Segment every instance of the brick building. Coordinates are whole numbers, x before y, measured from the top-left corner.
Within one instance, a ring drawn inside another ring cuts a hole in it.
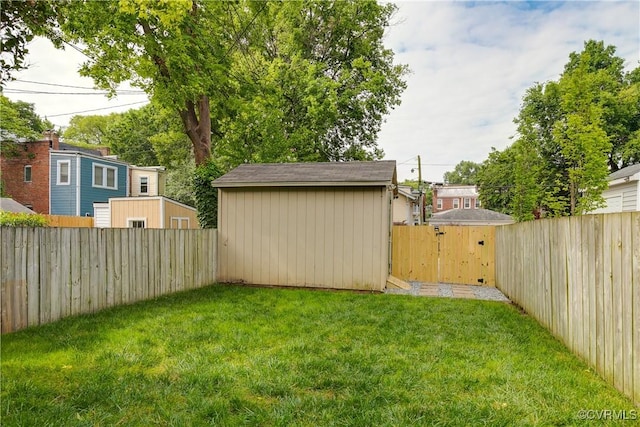
[[[476,186],[462,185],[434,185],[432,189],[433,193],[432,206],[432,213],[436,213],[453,209],[476,209],[480,207],[480,201]]]
[[[44,135],[42,140],[36,141],[13,141],[3,140],[0,155],[0,178],[2,182],[3,192],[19,203],[39,213],[49,214],[49,182],[50,178],[49,167],[50,160],[49,156],[50,150],[59,148],[59,136],[53,132],[49,132]]]

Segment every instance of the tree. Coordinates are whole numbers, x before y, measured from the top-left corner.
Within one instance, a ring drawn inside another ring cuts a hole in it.
[[[26,68],[25,59],[28,53],[27,45],[35,35],[44,35],[48,28],[55,26],[57,3],[53,1],[41,0],[2,0],[0,8],[0,86],[12,79],[13,72]]]
[[[325,2],[214,2],[195,0],[152,2],[145,0],[123,0],[119,2],[69,2],[60,17],[63,34],[71,41],[85,43],[88,59],[80,74],[91,76],[99,86],[113,91],[117,84],[128,79],[165,105],[177,111],[192,145],[197,166],[206,163],[214,149],[228,167],[246,161],[337,160],[380,157],[375,139],[383,117],[398,101],[404,86],[405,67],[393,65],[393,53],[383,47],[382,36],[395,7],[373,1]]]
[[[107,128],[104,140],[110,147],[113,153],[118,155],[127,162],[141,166],[162,165],[170,168],[174,163],[178,164],[188,160],[191,156],[190,143],[184,134],[176,131],[177,124],[175,116],[168,115],[166,110],[156,103],[152,103],[140,108],[127,111],[116,116]]]
[[[108,126],[120,116],[117,112],[109,115],[95,115],[83,116],[77,115],[72,117],[67,128],[64,131],[62,135],[66,142],[72,144],[81,145],[85,144],[90,145],[106,145],[104,139]]]
[[[493,147],[488,157],[482,164],[477,173],[477,183],[479,187],[479,195],[484,208],[510,214],[512,213],[511,202],[513,199],[515,176],[513,166],[515,162],[515,151],[511,146],[502,151],[497,150]]]
[[[473,185],[477,184],[477,175],[481,165],[474,162],[463,160],[456,165],[453,171],[444,172],[444,182],[448,184]]]
[[[216,153],[231,164],[258,161],[334,161],[354,159],[362,160],[379,158],[383,155],[376,145],[376,137],[384,115],[399,102],[399,95],[406,86],[402,80],[407,68],[393,64],[393,53],[383,47],[382,35],[395,9],[391,4],[381,6],[374,2],[287,2],[283,4],[268,3],[262,19],[251,27],[251,37],[261,41],[236,54],[236,62],[250,83],[243,86],[243,103],[238,115],[224,125],[225,138]]]
[[[21,101],[14,102],[0,94],[0,128],[3,132],[2,137],[3,140],[16,137],[19,139],[36,140],[41,139],[43,132],[54,128],[53,124],[47,120],[43,119],[35,113],[34,105]]]
[[[536,84],[526,92],[519,114],[515,121],[518,125],[516,141],[503,153],[492,153],[484,164],[480,176],[482,197],[491,199],[501,208],[521,220],[531,218],[533,212],[543,212],[548,216],[575,215],[588,212],[603,204],[602,192],[607,186],[607,174],[640,158],[640,126],[640,73],[637,69],[627,74],[622,73],[623,60],[615,56],[615,46],[605,46],[603,42],[586,41],[582,52],[573,52],[559,80]],[[499,199],[487,192],[487,183],[508,183],[514,191],[503,193]]]
[[[165,196],[189,206],[195,207],[196,205],[194,181],[195,171],[195,164],[192,158],[190,160],[175,164],[172,165],[172,169],[168,170],[167,179],[165,190]]]

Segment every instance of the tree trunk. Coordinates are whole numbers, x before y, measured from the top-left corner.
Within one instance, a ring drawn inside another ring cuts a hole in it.
[[[570,189],[570,215],[573,216],[575,215],[576,205],[576,184],[575,182],[571,182],[569,187]]]
[[[186,102],[185,108],[179,111],[185,130],[193,145],[196,167],[205,163],[211,158],[211,131],[210,106],[208,97],[202,94],[196,103],[190,101]]]

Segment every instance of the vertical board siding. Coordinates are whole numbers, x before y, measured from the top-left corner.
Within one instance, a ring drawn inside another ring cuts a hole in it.
[[[268,189],[227,189],[219,190],[219,280],[225,282],[249,283],[253,284],[371,290],[384,290],[387,278],[390,217],[389,206],[391,198],[384,187],[376,188],[324,188],[302,189],[298,188]]]
[[[65,228],[23,228],[1,227],[0,271],[2,275],[0,308],[1,332],[5,333],[55,321],[67,316],[93,312],[116,305],[129,303],[170,293],[209,285],[216,282],[217,230],[152,230]]]
[[[548,329],[576,354],[584,359],[608,382],[632,399],[636,405],[640,405],[640,212],[604,214],[546,220],[504,226],[497,229],[496,240],[496,285],[513,301],[522,307]]]

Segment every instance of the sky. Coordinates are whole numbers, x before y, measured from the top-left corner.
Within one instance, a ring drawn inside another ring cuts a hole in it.
[[[616,54],[625,60],[625,69],[629,71],[640,66],[640,1],[569,1],[565,2],[485,1],[468,2],[454,1],[397,1],[398,10],[385,37],[385,46],[395,51],[395,62],[408,65],[407,88],[402,95],[402,103],[387,116],[380,132],[378,143],[385,153],[384,160],[396,160],[399,180],[418,178],[418,155],[422,165],[422,180],[434,182],[442,181],[444,172],[452,170],[462,159],[482,163],[493,147],[501,151],[511,143],[517,131],[513,120],[518,114],[525,91],[535,84],[558,79],[572,52],[580,52],[588,39],[595,39],[616,47]],[[38,114],[49,119],[58,127],[66,126],[73,115],[106,114],[142,107],[147,98],[136,90],[126,86],[118,97],[110,100],[92,88],[94,82],[76,73],[85,56],[73,49],[55,50],[48,40],[38,39],[30,44],[29,68],[15,75],[18,80],[5,85],[5,95],[11,99],[33,103]]]

